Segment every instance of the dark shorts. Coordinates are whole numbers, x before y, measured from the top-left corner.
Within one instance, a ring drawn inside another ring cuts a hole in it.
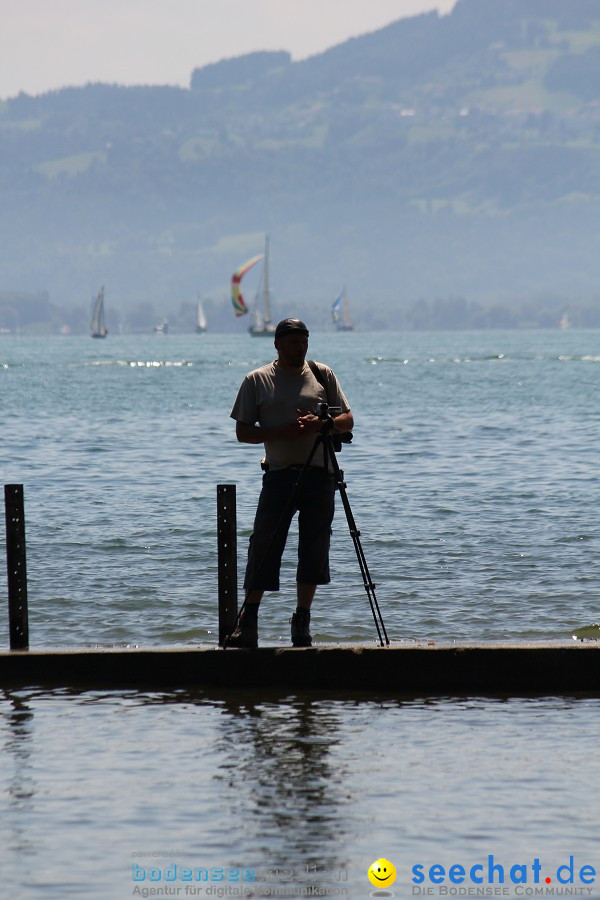
[[[288,469],[265,472],[248,551],[248,560],[244,585],[245,590],[256,589],[267,591],[279,590],[280,565],[290,525],[294,515],[298,511],[298,561],[296,581],[307,584],[326,584],[330,583],[329,556],[331,529],[334,512],[335,484],[333,475],[325,473],[323,469],[309,468],[303,472],[294,501],[290,502],[301,470]]]

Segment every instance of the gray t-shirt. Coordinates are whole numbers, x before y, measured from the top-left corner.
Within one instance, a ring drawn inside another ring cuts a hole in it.
[[[306,361],[300,372],[288,372],[275,362],[250,372],[245,376],[230,415],[234,419],[248,425],[279,426],[296,421],[298,415],[316,411],[318,402],[327,402],[330,406],[341,407],[341,412],[345,413],[351,411],[346,398],[333,371],[322,363],[318,364],[327,386],[327,390],[317,381]],[[305,463],[313,447],[316,435],[310,434],[293,440],[277,440],[265,441],[266,458],[270,469],[280,469]],[[323,448],[319,446],[311,464],[323,467]]]

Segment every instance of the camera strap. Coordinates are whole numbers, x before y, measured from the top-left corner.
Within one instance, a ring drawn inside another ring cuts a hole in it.
[[[328,394],[327,385],[323,371],[319,365],[313,360],[306,360],[307,363],[317,381],[321,384],[325,391],[327,402],[329,402],[329,398]],[[337,453],[341,450],[341,443],[351,443],[353,437],[352,432],[347,432],[343,434],[336,433],[335,447]]]
[[[327,403],[329,399],[328,397],[327,384],[322,371],[319,365],[313,360],[307,360],[307,364],[308,364],[313,374],[316,379],[321,385],[325,390],[326,397]]]

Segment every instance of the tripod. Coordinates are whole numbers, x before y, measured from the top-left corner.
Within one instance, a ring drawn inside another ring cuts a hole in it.
[[[360,532],[357,528],[347,495],[343,473],[337,462],[331,431],[334,426],[333,419],[330,414],[330,409],[326,403],[320,403],[318,414],[324,423],[317,436],[311,451],[299,474],[290,497],[275,531],[254,576],[260,571],[268,555],[275,536],[291,505],[294,501],[303,477],[319,447],[323,447],[325,473],[330,463],[333,472],[336,488],[340,493],[349,529],[354,545],[364,586],[375,624],[380,646],[389,645],[389,641],[375,593],[375,585],[371,579],[363,549],[360,540]],[[226,649],[229,640],[240,620],[253,586],[246,590],[246,595],[231,632],[223,640],[223,649]]]

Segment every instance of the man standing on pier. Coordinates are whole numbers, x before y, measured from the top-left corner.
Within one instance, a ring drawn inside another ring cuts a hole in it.
[[[331,468],[327,469],[321,444],[304,472],[292,503],[297,481],[324,423],[316,412],[319,402],[339,409],[333,421],[336,432],[349,432],[354,425],[352,413],[334,372],[326,365],[306,362],[309,331],[300,319],[286,318],[277,325],[274,341],[278,356],[274,362],[250,372],[244,378],[231,413],[236,422],[236,435],[239,442],[264,445],[265,453],[263,483],[249,544],[248,559],[244,584],[246,597],[241,619],[226,645],[233,647],[255,648],[258,644],[258,610],[264,591],[278,591],[281,560],[292,518],[298,512],[297,608],[291,619],[291,638],[294,647],[311,647],[310,609],[318,585],[330,583],[329,552],[335,485]]]

